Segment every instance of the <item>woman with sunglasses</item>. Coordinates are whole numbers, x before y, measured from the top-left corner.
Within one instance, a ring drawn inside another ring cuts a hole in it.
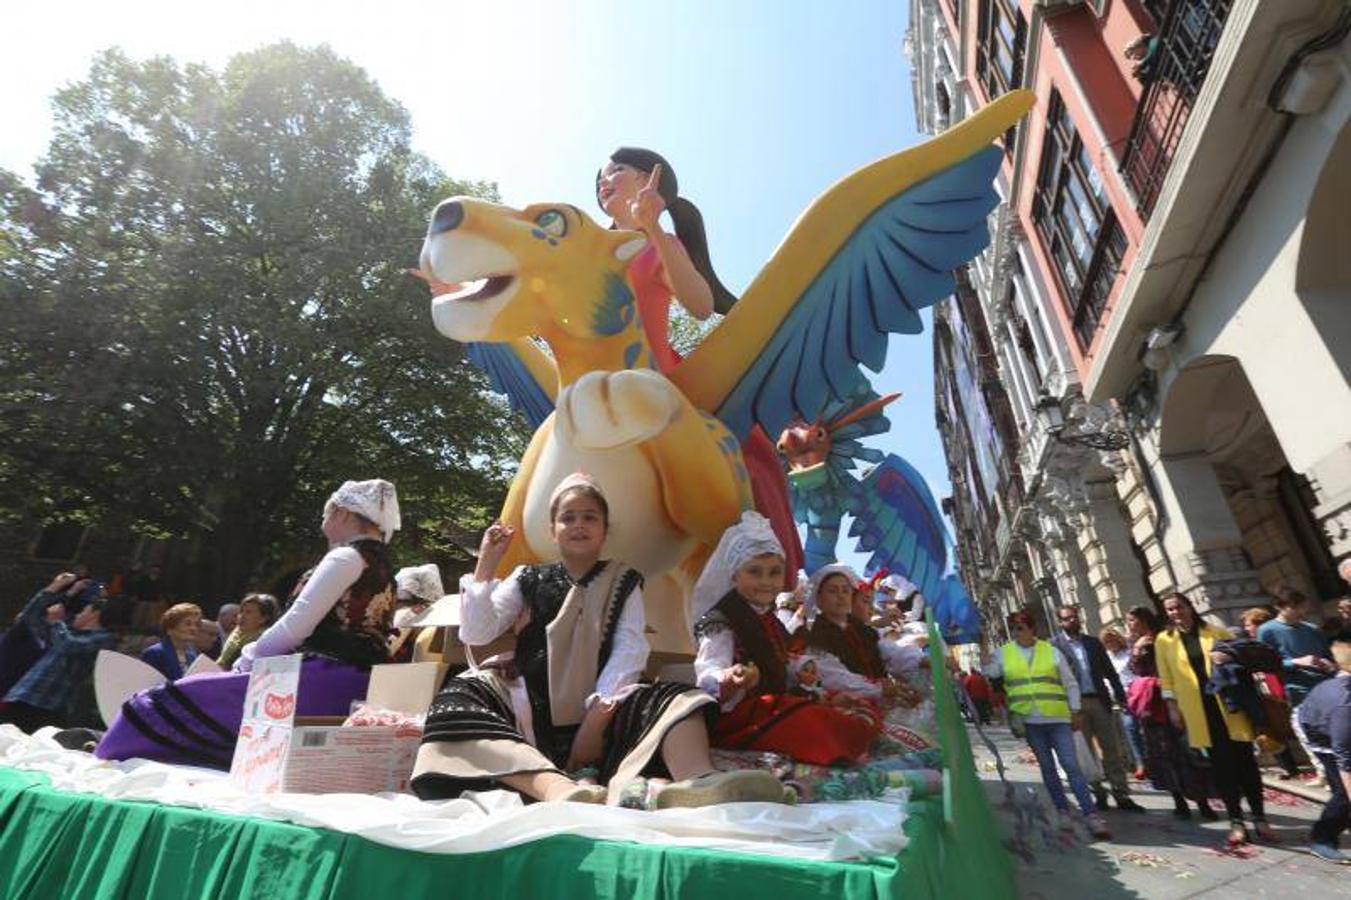
[[[1026,611],[1016,611],[1008,615],[1007,624],[1013,639],[1001,647],[991,660],[989,675],[992,681],[1001,681],[1006,694],[1011,726],[1016,733],[1022,732],[1038,762],[1043,781],[1060,816],[1062,827],[1072,828],[1072,814],[1057,767],[1063,768],[1082,811],[1084,823],[1095,838],[1110,839],[1110,833],[1098,812],[1090,788],[1079,767],[1073,732],[1080,728],[1080,688],[1063,655],[1048,642],[1037,638],[1031,616]]]

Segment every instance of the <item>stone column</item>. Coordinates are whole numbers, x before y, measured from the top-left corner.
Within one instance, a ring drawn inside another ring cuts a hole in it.
[[[1096,595],[1089,579],[1088,567],[1074,537],[1075,531],[1060,521],[1053,520],[1054,527],[1047,530],[1044,542],[1050,557],[1051,569],[1057,583],[1059,596],[1062,603],[1072,603],[1082,610],[1085,628],[1090,628],[1095,632],[1101,627],[1098,605],[1094,600]],[[1082,519],[1076,514],[1075,519]]]
[[[1203,454],[1187,454],[1159,459],[1153,471],[1168,516],[1162,543],[1171,560],[1180,591],[1188,595],[1199,612],[1214,611],[1226,622],[1235,622],[1243,609],[1268,602],[1243,549],[1242,536],[1210,462]]]
[[[1080,545],[1089,564],[1090,578],[1096,597],[1100,621],[1104,624],[1121,624],[1126,609],[1136,605],[1151,605],[1144,587],[1144,575],[1131,544],[1131,531],[1121,512],[1115,479],[1104,479],[1085,483],[1085,490],[1089,497],[1090,527],[1081,533]]]
[[[1334,560],[1339,561],[1351,557],[1351,444],[1342,444],[1332,452],[1323,457],[1306,473],[1318,502],[1313,512],[1325,535]]]

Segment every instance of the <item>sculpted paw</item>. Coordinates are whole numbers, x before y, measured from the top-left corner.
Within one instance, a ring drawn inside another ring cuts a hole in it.
[[[663,376],[647,370],[628,370],[616,372],[592,372],[583,376],[560,394],[557,405],[559,436],[579,449],[596,450],[614,449],[652,439],[664,431],[680,409],[680,396],[677,389]]]

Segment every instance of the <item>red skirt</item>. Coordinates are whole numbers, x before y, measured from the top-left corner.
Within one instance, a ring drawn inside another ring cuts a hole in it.
[[[711,746],[731,750],[758,750],[785,754],[800,762],[824,766],[854,764],[865,756],[881,730],[878,718],[846,712],[836,707],[800,696],[765,694],[744,698],[733,710],[721,712],[711,735]]]

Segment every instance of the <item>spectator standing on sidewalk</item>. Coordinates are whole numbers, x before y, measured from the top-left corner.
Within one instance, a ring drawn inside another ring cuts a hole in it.
[[[1297,709],[1312,688],[1332,676],[1338,669],[1332,661],[1328,639],[1317,626],[1305,620],[1309,610],[1309,602],[1303,594],[1295,589],[1286,587],[1276,591],[1277,617],[1262,624],[1257,631],[1258,639],[1277,650],[1281,655],[1283,663],[1282,679],[1291,705]]]
[[[1351,863],[1351,857],[1338,848],[1341,834],[1351,826],[1351,749],[1351,630],[1345,630],[1334,638],[1331,649],[1339,670],[1339,674],[1323,682],[1310,691],[1296,716],[1298,726],[1316,761],[1325,772],[1331,796],[1311,832],[1311,851],[1321,858],[1338,863]]]
[[[991,691],[989,683],[979,669],[973,667],[970,672],[963,677],[963,686],[975,707],[980,724],[985,725],[990,724],[991,708]]]
[[[1133,640],[1131,668],[1134,679],[1128,691],[1128,705],[1142,732],[1145,774],[1155,788],[1170,793],[1174,802],[1174,817],[1183,820],[1190,819],[1189,799],[1195,803],[1200,816],[1209,822],[1219,818],[1208,802],[1215,793],[1208,766],[1199,752],[1189,749],[1185,733],[1169,721],[1166,705],[1160,691],[1155,648],[1155,640],[1162,626],[1160,618],[1152,608],[1138,605],[1127,612],[1128,629]]]
[[[1262,624],[1258,629],[1257,638],[1279,652],[1282,659],[1281,679],[1294,717],[1303,701],[1312,689],[1336,673],[1338,668],[1332,661],[1328,638],[1317,625],[1306,621],[1311,604],[1300,591],[1287,587],[1282,587],[1276,591],[1277,617]],[[1287,754],[1281,761],[1288,775],[1294,760],[1287,747]],[[1311,749],[1305,746],[1305,752],[1312,756]]]
[[[1127,777],[1125,754],[1116,712],[1126,706],[1126,694],[1103,644],[1095,637],[1083,634],[1078,608],[1066,606],[1057,611],[1062,631],[1051,642],[1065,656],[1077,678],[1082,698],[1083,733],[1091,749],[1095,740],[1100,745],[1104,772],[1117,807],[1122,810],[1144,813],[1145,809],[1131,798]],[[1099,811],[1107,809],[1107,789],[1099,782],[1093,786]]]
[[[1071,812],[1057,766],[1064,769],[1088,827],[1095,838],[1110,839],[1110,833],[1094,802],[1090,788],[1081,771],[1073,735],[1082,725],[1079,682],[1064,655],[1048,642],[1037,639],[1031,615],[1024,611],[1015,611],[1007,617],[1008,630],[1014,639],[1003,645],[988,664],[990,680],[1005,689],[1010,716],[1010,725],[1015,734],[1025,738],[1038,762],[1043,782],[1061,819],[1062,826],[1069,825]]]
[[[1266,820],[1261,778],[1253,748],[1254,728],[1246,713],[1228,711],[1218,697],[1203,690],[1210,677],[1214,643],[1230,639],[1230,632],[1201,620],[1187,596],[1175,593],[1165,597],[1164,606],[1172,627],[1157,637],[1155,643],[1160,685],[1172,724],[1185,729],[1190,747],[1205,751],[1211,764],[1212,775],[1230,818],[1229,844],[1237,846],[1249,840],[1240,800],[1246,798],[1253,817],[1255,832],[1260,839],[1274,842],[1276,837]]]
[[[1100,632],[1099,637],[1125,692],[1129,697],[1130,687],[1137,677],[1131,669],[1132,653],[1131,644],[1115,629],[1107,628]],[[1137,781],[1145,778],[1144,764],[1145,756],[1141,729],[1138,721],[1123,704],[1118,715],[1131,756],[1127,763],[1135,767],[1134,777]]]

